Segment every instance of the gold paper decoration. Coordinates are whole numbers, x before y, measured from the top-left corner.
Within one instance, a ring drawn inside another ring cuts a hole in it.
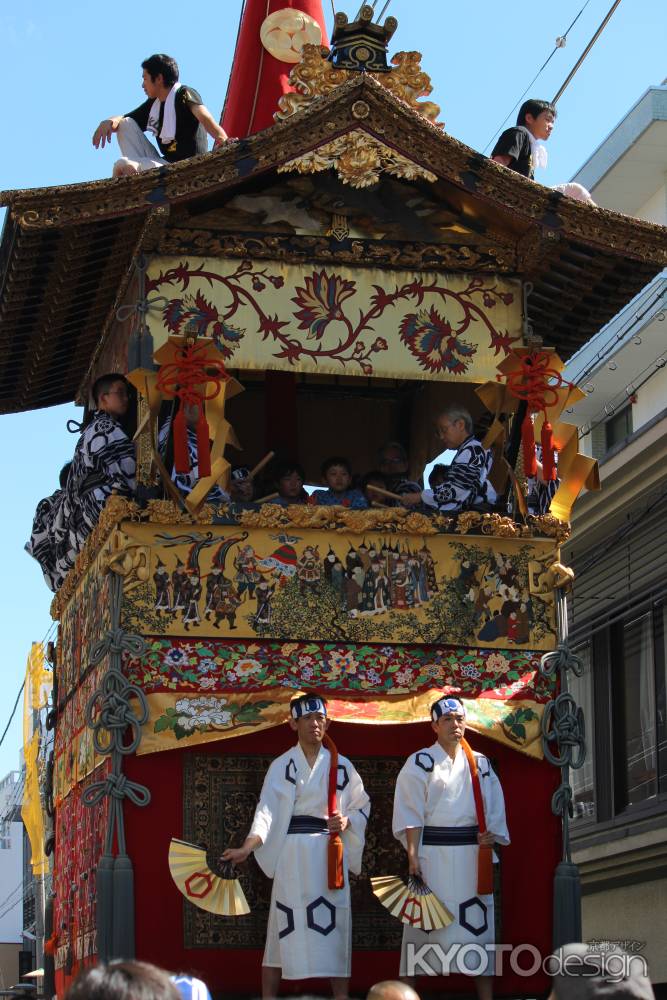
[[[298,63],[302,56],[303,45],[307,44],[320,45],[322,41],[322,31],[317,21],[309,15],[301,11],[289,8],[284,8],[268,15],[260,27],[260,40],[265,49],[277,60],[288,63]]]

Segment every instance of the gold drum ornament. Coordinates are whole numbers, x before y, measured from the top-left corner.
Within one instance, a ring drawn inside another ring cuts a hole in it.
[[[277,60],[287,63],[298,63],[301,58],[304,44],[320,45],[322,41],[322,30],[317,21],[308,14],[289,8],[284,8],[270,14],[263,22],[260,29],[260,37],[263,47]]]

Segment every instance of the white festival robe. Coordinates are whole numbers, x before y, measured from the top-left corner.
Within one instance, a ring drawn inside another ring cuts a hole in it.
[[[419,966],[414,971],[408,968],[408,944],[414,945],[413,956],[425,945],[439,944],[446,954],[453,944],[486,946],[493,945],[495,937],[493,894],[477,896],[478,848],[476,844],[449,846],[423,845],[423,833],[418,852],[423,880],[453,915],[455,921],[446,928],[428,933],[405,925],[403,930],[400,975],[415,974],[443,975],[458,972],[470,975],[493,974],[493,952],[488,952],[490,964],[484,966],[482,953],[477,949],[471,949],[443,964],[439,953],[423,947]],[[458,748],[454,761],[437,742],[433,746],[420,750],[409,758],[398,775],[394,799],[393,832],[407,850],[406,829],[426,826],[449,827],[477,827],[477,820],[470,769],[463,748]],[[484,804],[487,830],[494,833],[499,844],[509,844],[503,794],[499,781],[486,757],[474,751]]]
[[[263,844],[253,852],[261,868],[273,881],[263,965],[282,968],[282,978],[349,977],[351,961],[351,921],[349,872],[360,873],[367,821],[370,813],[369,800],[357,771],[348,759],[338,755],[338,810],[350,820],[342,836],[344,851],[344,888],[330,891],[327,882],[327,855],[328,835],[324,833],[286,833],[292,816],[328,817],[327,801],[330,752],[322,746],[311,770],[299,743],[274,761],[267,772],[250,831],[261,838]]]

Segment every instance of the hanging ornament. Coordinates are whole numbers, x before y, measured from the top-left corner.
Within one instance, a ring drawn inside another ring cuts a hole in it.
[[[222,362],[211,357],[207,344],[190,339],[175,347],[170,362],[162,364],[157,375],[156,387],[165,397],[179,399],[179,408],[173,422],[174,456],[174,468],[179,474],[191,472],[188,445],[188,417],[193,417],[196,408],[196,437],[198,474],[199,480],[211,474],[209,430],[205,409],[206,401],[213,399],[220,393],[222,385],[229,377]]]
[[[527,476],[534,477],[537,473],[537,459],[533,423],[533,416],[540,411],[545,415],[541,432],[542,474],[545,481],[556,481],[557,469],[552,426],[548,419],[547,410],[557,405],[559,397],[559,390],[571,384],[562,377],[560,370],[554,366],[554,352],[542,350],[514,352],[515,365],[505,373],[506,386],[511,395],[526,403],[526,413],[521,426],[521,432],[524,467]]]

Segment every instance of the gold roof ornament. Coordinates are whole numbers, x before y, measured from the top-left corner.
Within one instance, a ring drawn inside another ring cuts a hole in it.
[[[358,78],[358,72],[342,68],[336,70],[329,59],[330,51],[327,47],[307,44],[303,48],[301,60],[290,72],[290,85],[294,87],[296,92],[282,95],[278,103],[279,109],[274,116],[277,121],[281,121],[310,106],[314,100],[329,93],[352,79]],[[433,92],[430,77],[421,68],[421,52],[397,52],[391,59],[392,69],[388,72],[372,72],[366,73],[392,94],[434,125],[442,129],[445,124],[437,121],[441,109],[435,102],[420,100]]]
[[[341,181],[357,189],[369,187],[377,183],[382,173],[409,180],[423,179],[434,183],[436,175],[386,145],[364,131],[359,130],[337,138],[297,158],[290,160],[278,168],[278,173],[296,172],[303,174],[312,174],[334,169]]]
[[[373,22],[374,5],[365,4],[361,8],[355,21],[349,22],[347,15],[341,11],[335,14],[334,29],[332,37],[332,49],[329,57],[335,69],[344,69],[358,71],[387,73],[391,71],[386,59],[387,46],[398,25],[396,18],[389,16],[382,25]]]

